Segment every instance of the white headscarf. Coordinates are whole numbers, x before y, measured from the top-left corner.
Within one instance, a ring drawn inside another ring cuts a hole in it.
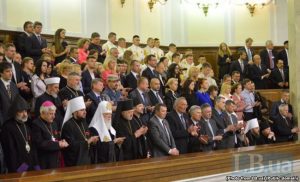
[[[115,136],[116,135],[116,131],[115,130],[112,126],[109,128],[107,128],[107,127],[104,120],[103,113],[112,113],[112,107],[111,103],[106,101],[101,101],[103,102],[100,102],[94,115],[89,126],[90,127],[92,127],[96,129],[99,135],[101,142],[108,142],[112,141],[111,137],[108,130],[110,130],[111,134]]]

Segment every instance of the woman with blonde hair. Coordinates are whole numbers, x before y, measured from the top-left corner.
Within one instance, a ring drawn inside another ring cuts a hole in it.
[[[167,82],[166,85],[167,89],[166,87],[165,101],[167,108],[168,111],[171,111],[173,109],[173,105],[175,101],[179,96],[178,92],[177,94],[178,84],[178,79],[174,78],[170,78]]]
[[[81,64],[86,61],[87,57],[89,54],[88,48],[90,43],[90,40],[88,39],[80,39],[77,44],[78,46],[78,63]]]
[[[107,56],[103,64],[104,71],[103,71],[101,76],[104,83],[106,86],[106,83],[108,75],[113,74],[117,74],[117,59],[115,57],[111,56]]]
[[[232,54],[227,44],[223,42],[219,45],[218,53],[218,57],[219,73],[219,79],[221,80],[225,74],[229,74],[230,70],[230,66],[232,61]]]
[[[56,30],[54,37],[54,41],[52,47],[51,46],[52,53],[55,59],[55,65],[56,65],[64,60],[69,52],[69,50],[67,42],[66,43],[65,38],[66,30],[62,28],[60,28]]]
[[[60,89],[64,88],[67,84],[67,78],[70,72],[71,74],[73,67],[73,65],[67,60],[62,62],[57,65],[57,72],[60,78],[59,89]]]
[[[225,98],[225,102],[227,100],[232,100],[231,89],[231,85],[226,83],[223,83],[221,87],[220,94],[218,95]]]

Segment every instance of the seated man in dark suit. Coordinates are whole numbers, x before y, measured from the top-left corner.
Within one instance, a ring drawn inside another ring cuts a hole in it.
[[[147,78],[150,83],[150,81],[151,79],[155,77],[156,77],[156,75],[154,71],[157,63],[157,59],[156,59],[155,55],[149,54],[151,55],[149,55],[144,59],[147,61],[145,61],[147,65],[147,67],[144,71],[143,69],[142,76]]]
[[[281,104],[279,107],[279,114],[275,116],[271,115],[271,120],[273,121],[272,128],[273,132],[274,130],[276,140],[277,142],[281,142],[292,141],[296,139],[296,134],[300,131],[298,127],[297,128],[293,120],[288,117],[288,105],[286,104]]]
[[[235,72],[233,71],[238,71],[240,74],[241,80],[245,78],[247,73],[247,66],[248,64],[246,60],[247,57],[246,52],[242,51],[239,51],[239,59],[235,61],[232,62],[230,68],[230,73]]]
[[[148,93],[151,103],[151,105],[156,105],[158,103],[164,103],[162,94],[160,92],[160,82],[158,78],[152,78],[150,82],[150,89]]]
[[[221,141],[223,138],[222,134],[223,136],[224,131],[218,129],[216,122],[213,118],[212,120],[212,109],[210,105],[206,103],[202,105],[201,106],[202,114],[202,118],[200,122],[201,129],[200,130],[201,135],[205,135],[209,137],[208,138],[205,144],[202,144],[202,151],[211,151],[215,149],[216,149],[217,143]]]
[[[17,36],[15,43],[17,52],[19,52],[21,54],[22,58],[26,57],[25,43],[26,39],[32,35],[33,31],[33,23],[30,21],[26,21],[23,26],[23,28],[24,32],[23,32]]]
[[[126,80],[126,74],[128,66],[126,61],[122,60],[117,60],[117,71],[120,78],[120,81],[123,87],[124,87]]]
[[[71,47],[70,50],[69,55],[69,59],[71,63],[77,63],[78,59],[78,48],[76,47]]]
[[[12,69],[11,64],[6,62],[2,62],[1,64],[0,62],[0,77],[1,75],[0,83],[0,127],[9,119],[8,112],[13,100],[16,98],[19,93],[19,92],[15,84],[11,81],[12,77]]]
[[[239,71],[233,71],[231,74],[231,85],[233,85],[239,83],[240,83],[241,79],[240,81],[240,76],[241,76]]]
[[[149,84],[148,83],[148,79],[144,77],[141,77],[138,81],[138,83],[137,88],[129,93],[129,98],[133,99],[131,100],[137,99],[143,104],[145,108],[144,112],[141,116],[141,119],[142,121],[147,123],[151,117],[154,109],[154,107],[151,102],[149,96],[148,92],[148,88]]]
[[[96,111],[98,106],[101,101],[110,101],[110,98],[106,95],[102,93],[104,86],[103,87],[103,83],[100,78],[96,78],[92,80],[91,85],[91,91],[87,94],[85,96],[85,100],[91,100],[91,105],[90,107],[86,109],[87,112],[86,119],[87,122],[89,125]],[[116,106],[113,106],[112,110],[114,111],[116,108]]]
[[[250,65],[249,64],[248,71],[248,78],[249,78],[254,82],[256,90],[257,89],[267,89],[267,86],[268,82],[267,77],[268,79],[271,72],[271,70],[270,69],[266,69],[265,65],[261,64],[261,60],[260,56],[256,54],[256,55],[253,56],[253,60],[254,64]]]
[[[47,42],[45,38],[41,37],[42,27],[42,23],[40,22],[34,22],[33,26],[34,30],[33,34],[29,37],[26,39],[25,44],[26,56],[33,58],[35,62],[40,58],[42,54],[46,53],[51,54],[51,50],[48,48],[47,47]]]
[[[179,151],[176,149],[176,145],[167,121],[166,122],[165,118],[167,114],[167,110],[166,105],[162,104],[157,104],[155,107],[155,114],[150,120],[148,124],[150,140],[152,145],[152,149],[151,154],[152,152],[153,157],[158,157],[170,155],[179,155]]]
[[[265,65],[267,69],[273,70],[275,66],[275,62],[277,59],[277,54],[275,50],[272,48],[274,48],[273,46],[273,42],[271,40],[267,40],[266,43],[266,48],[261,51],[260,54],[262,64],[264,64]]]
[[[130,73],[128,73],[125,77],[125,82],[123,86],[126,88],[131,88],[133,90],[137,88],[137,82],[140,77],[140,74],[139,74],[141,70],[140,66],[140,62],[136,60],[133,60],[130,65]]]
[[[277,60],[276,68],[273,69],[270,76],[270,80],[272,84],[272,88],[276,89],[289,88],[289,72],[288,70],[284,68],[284,64],[283,60],[279,59],[280,60]]]
[[[167,118],[171,131],[175,141],[176,146],[180,153],[181,154],[187,153],[188,149],[189,133],[196,132],[197,132],[197,126],[189,126],[188,124],[189,118],[187,114],[186,115],[187,102],[185,98],[184,97],[180,97],[175,100],[174,105],[174,110],[168,113]]]
[[[293,108],[291,104],[289,104],[289,99],[290,93],[289,95],[289,90],[282,90],[281,97],[282,98],[278,101],[273,102],[272,107],[271,105],[270,116],[275,116],[279,114],[279,106],[282,104],[288,104],[288,118],[291,119],[292,119],[293,115]]]
[[[96,66],[96,58],[93,56],[88,56],[86,62],[87,68],[86,70],[82,72],[82,78],[81,80],[84,93],[85,94],[89,93],[91,90],[91,84],[92,80],[96,78],[98,76],[93,72],[95,72]]]
[[[288,41],[284,41],[284,48],[283,50],[279,52],[278,57],[278,61],[279,59],[283,60],[285,70],[286,69],[290,68],[289,67],[288,51]]]

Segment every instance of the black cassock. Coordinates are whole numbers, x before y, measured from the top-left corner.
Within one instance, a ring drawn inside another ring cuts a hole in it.
[[[115,138],[115,136],[111,134],[110,129],[109,131],[112,141],[109,142],[101,142],[101,140],[99,140],[96,144],[96,145],[91,146],[92,151],[91,153],[92,163],[100,163],[115,162],[117,158],[119,149],[118,148],[118,147],[113,141]],[[90,132],[91,132],[91,136],[99,136],[97,131],[93,128],[89,128]]]
[[[64,109],[62,105],[62,103],[59,97],[55,98],[47,93],[46,91],[45,93],[40,96],[36,99],[35,106],[35,115],[36,119],[40,114],[40,111],[39,111],[42,104],[46,101],[50,101],[54,104],[57,109],[56,110],[55,116],[55,120],[58,130],[60,131],[64,117]]]
[[[85,96],[84,95],[81,91],[74,90],[74,89],[67,86],[63,88],[59,91],[58,95],[62,102],[65,100],[70,100],[77,97],[81,96]]]
[[[137,139],[135,138],[133,124],[133,120],[130,121],[126,120],[121,116],[119,120],[112,123],[115,125],[113,126],[116,131],[117,138],[120,137],[126,137],[126,138],[121,146],[122,154],[120,152],[120,156],[119,160],[130,160],[137,159],[138,157],[137,143]]]
[[[8,172],[22,172],[32,170],[36,170],[40,169],[37,158],[36,150],[32,144],[30,133],[31,133],[30,129],[26,123],[21,123],[14,120],[8,120],[2,128],[1,133],[1,141],[5,160]],[[26,149],[26,144],[25,140],[27,141],[30,148],[29,153]],[[27,132],[27,137],[25,136]]]
[[[148,153],[149,151],[150,153],[149,143],[147,139],[147,135],[141,135],[141,136],[135,140],[137,140],[137,148],[138,154],[137,152],[138,158],[146,158]],[[145,126],[146,126],[146,123],[143,123],[141,120],[141,119],[134,115],[132,124],[133,130],[134,132],[140,128],[140,127]]]
[[[69,145],[67,148],[63,149],[63,154],[65,165],[66,166],[71,166],[86,165],[91,163],[89,152],[89,146],[87,140],[89,136],[88,128],[85,120],[78,121],[73,118],[71,118],[71,119],[65,122],[62,129],[61,134],[61,139],[65,139]]]
[[[59,132],[58,134],[56,123],[54,122],[50,124],[43,120],[40,117],[33,121],[32,126],[32,140],[37,149],[38,158],[41,169],[47,169],[58,168],[59,166],[59,159],[60,149],[58,141],[59,137]]]

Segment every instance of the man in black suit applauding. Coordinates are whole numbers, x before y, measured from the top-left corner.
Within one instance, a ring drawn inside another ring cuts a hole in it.
[[[156,105],[158,103],[164,103],[162,94],[160,92],[160,82],[158,78],[152,78],[150,82],[150,91],[148,93],[150,100],[152,105]]]
[[[170,155],[179,155],[179,151],[176,148],[175,142],[170,129],[168,123],[165,119],[165,118],[167,114],[167,109],[166,105],[162,104],[157,104],[155,107],[155,114],[150,120],[148,125],[149,127],[149,134],[152,146],[152,152],[153,157],[158,157]]]
[[[187,102],[185,98],[183,97],[179,97],[181,98],[176,99],[174,103],[174,110],[173,110],[167,115],[167,119],[175,141],[176,146],[181,154],[187,153],[188,149],[189,133],[197,132],[198,128],[197,126],[189,126],[188,124],[189,118],[187,114],[186,113],[187,105],[188,107]]]
[[[34,59],[35,62],[40,58],[43,53],[51,53],[51,51],[48,47],[47,49],[47,43],[46,39],[41,36],[42,28],[42,23],[37,21],[33,24],[34,31],[32,35],[26,39],[25,44],[26,56],[28,56]]]
[[[274,117],[275,116],[271,116],[271,120],[274,122],[273,125],[272,130],[274,131],[276,139],[277,142],[281,142],[292,141],[295,139],[297,133],[299,133],[299,128],[295,126],[295,124],[292,119],[291,120],[288,116],[288,105],[286,104],[281,104],[279,107],[279,114]]]
[[[261,64],[261,57],[257,54],[253,56],[253,60],[254,64],[250,65],[249,68],[248,77],[254,82],[256,90],[257,89],[266,89],[267,87],[267,79],[271,73],[271,70],[266,68],[264,64]]]

